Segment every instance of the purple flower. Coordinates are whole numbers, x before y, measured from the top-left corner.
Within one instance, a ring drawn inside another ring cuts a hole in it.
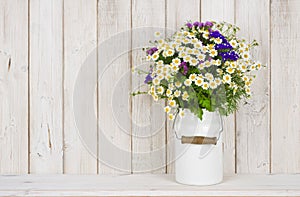
[[[150,72],[146,77],[144,83],[146,84],[151,81],[152,81],[153,77],[152,79],[151,74]]]
[[[183,67],[184,71],[183,74],[186,75],[188,71],[187,63],[186,62],[182,62],[179,66],[179,67]]]
[[[220,54],[222,57],[224,61],[229,60],[235,61],[238,60],[239,56],[236,52],[232,50],[232,51],[225,52],[221,52]]]
[[[224,42],[220,44],[216,44],[214,48],[217,50],[228,49],[233,49],[233,48],[228,42]]]
[[[154,48],[151,48],[146,51],[148,55],[152,55],[154,53],[158,50],[156,47],[152,47]]]
[[[194,22],[193,24],[195,27],[199,27],[200,23],[201,22],[196,22],[198,21]]]
[[[207,26],[212,27],[213,25],[213,23],[209,21],[208,20],[205,24],[205,26]]]
[[[223,35],[218,31],[213,31],[211,32],[210,33],[210,37],[217,38],[223,37]]]
[[[185,25],[189,28],[192,28],[194,26],[190,23],[188,23]]]
[[[199,25],[200,28],[204,27],[205,24],[201,22]]]

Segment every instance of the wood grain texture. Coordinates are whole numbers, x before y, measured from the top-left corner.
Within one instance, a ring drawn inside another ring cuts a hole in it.
[[[299,63],[300,59],[300,45],[299,47],[300,38],[299,34],[300,28],[300,1],[293,1],[273,0],[271,6],[272,20],[271,27],[272,31],[271,46],[271,75],[271,93],[272,97],[271,104],[272,129],[271,140],[272,147],[271,152],[272,163],[271,167],[272,173],[300,173],[300,151],[299,147],[300,143],[300,125],[299,121],[300,117],[300,111],[299,107],[300,93],[299,89],[300,85],[299,77],[300,75]]]
[[[131,34],[130,30],[131,26],[131,7],[130,0],[98,0],[98,40],[99,44],[98,59],[98,89],[99,95],[98,99],[99,107],[98,109],[99,113],[99,174],[123,174],[131,173],[131,132],[130,109],[131,71],[130,66]]]
[[[0,186],[0,195],[3,196],[300,196],[300,175],[242,175],[224,176],[224,183],[210,186],[189,186],[176,183],[173,175],[159,175],[143,174],[141,175],[123,175],[119,176],[99,175],[82,176],[74,175],[54,175],[43,176],[39,175],[19,176],[0,176],[1,185]]]
[[[166,8],[167,6],[166,15],[167,13],[166,27],[170,32],[174,32],[176,31],[188,21],[186,20],[199,21],[200,19],[200,0],[190,0],[188,4],[186,0],[167,0],[166,4],[167,2]],[[175,169],[174,162],[176,158],[175,155],[175,149],[174,145],[176,138],[175,139],[175,134],[172,128],[173,121],[171,121],[167,120],[167,131],[166,135],[167,139],[167,173],[175,173]],[[172,36],[169,34],[167,34],[167,36]]]
[[[62,144],[63,140],[62,135],[63,134],[62,127],[62,81],[63,61],[62,57],[63,53],[63,2],[60,0],[47,1],[31,0],[30,3],[30,173],[62,173],[63,169],[63,155]]]
[[[221,1],[217,0],[202,0],[201,5],[201,21],[207,21],[211,20],[220,22],[224,21],[235,24],[234,7],[234,0],[225,0]],[[223,158],[224,156],[224,174],[234,174],[235,172],[235,118],[235,114],[232,114],[226,117],[223,117],[223,121],[224,127],[222,136],[223,140],[224,153]]]
[[[1,0],[0,3],[0,174],[22,174],[27,173],[28,167],[28,1],[8,0]]]
[[[73,104],[74,88],[78,73],[83,66],[87,58],[89,58],[89,62],[94,62],[88,68],[93,74],[89,78],[92,85],[96,86],[97,82],[97,60],[96,56],[89,56],[92,51],[96,50],[97,42],[97,1],[95,0],[88,1],[80,0],[64,0],[64,173],[87,174],[93,174],[97,173],[97,123],[95,118],[85,133],[92,136],[94,141],[90,148],[86,143],[82,137],[82,132],[77,128],[74,116]],[[86,113],[82,112],[79,116],[84,120],[88,119],[95,113],[90,111]]]
[[[132,169],[133,173],[145,172],[160,173],[165,173],[166,157],[165,119],[163,109],[164,102],[154,102],[152,98],[148,95],[141,95],[132,98]],[[142,1],[138,0],[132,0],[132,25],[133,29],[140,28],[139,30],[133,30],[132,35],[132,63],[133,67],[146,70],[149,69],[149,65],[140,59],[145,55],[140,46],[144,44],[144,48],[148,43],[148,41],[154,39],[154,31],[146,27],[161,27],[163,31],[165,27],[165,1],[163,0]],[[145,87],[140,87],[144,82],[144,76],[140,76],[134,75],[132,79],[132,87],[134,91],[141,90],[139,91],[144,91]]]
[[[269,159],[269,151],[270,145],[269,141],[270,135],[270,128],[269,87],[269,67],[258,72],[251,89],[252,89],[252,98],[248,100],[246,105],[242,106],[236,114],[237,143],[236,147],[237,155],[237,173],[269,173],[270,162]],[[270,36],[269,37],[270,31],[269,26],[270,22],[269,11],[269,0],[236,0],[236,23],[241,29],[239,36],[244,37],[250,41],[255,39],[261,44],[253,54],[254,58],[259,60],[265,64],[269,64],[269,52],[270,48],[269,44]]]

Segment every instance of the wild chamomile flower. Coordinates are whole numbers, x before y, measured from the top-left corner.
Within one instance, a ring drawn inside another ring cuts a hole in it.
[[[169,106],[165,106],[167,107],[164,107],[164,111],[167,113],[170,113],[171,109]]]
[[[197,56],[198,60],[203,61],[205,60],[205,55],[204,54],[200,54]]]
[[[175,87],[173,83],[169,83],[168,86],[168,87],[170,90],[174,90]]]
[[[184,59],[185,62],[189,62],[192,58],[191,56],[185,56]]]
[[[231,82],[231,76],[229,74],[225,74],[223,77],[223,81],[226,83],[230,84]]]
[[[172,95],[172,90],[168,89],[166,91],[166,96],[169,97]]]
[[[210,80],[210,81],[214,79],[214,78],[213,74],[210,73],[206,73],[205,76],[206,79]]]
[[[205,67],[207,67],[207,68],[211,66],[212,64],[212,62],[211,62],[207,60],[207,61],[204,62]]]
[[[160,80],[158,78],[154,78],[152,82],[153,82],[154,85],[159,85],[160,84]]]
[[[201,86],[203,84],[204,80],[202,79],[203,78],[197,77],[195,81],[195,83],[197,86]]]
[[[167,52],[166,52],[168,57],[173,56],[175,51],[172,49],[168,49]]]
[[[161,33],[159,32],[155,32],[154,35],[156,37],[160,37],[161,35]]]
[[[159,58],[159,54],[160,53],[157,52],[153,53],[152,58],[153,61],[155,61]]]
[[[184,85],[187,86],[191,86],[192,82],[192,80],[191,79],[187,79],[184,81]]]
[[[157,93],[159,94],[163,94],[164,92],[164,88],[161,86],[160,85],[157,89]]]
[[[247,70],[247,66],[245,64],[241,64],[239,67],[242,72],[246,72]]]
[[[205,91],[206,90],[209,88],[209,83],[207,82],[203,82],[202,87]]]
[[[191,81],[195,81],[197,77],[197,75],[195,74],[191,74],[189,77],[189,78]]]
[[[246,76],[244,76],[243,75],[242,80],[246,82],[247,81],[250,79]]]
[[[174,94],[175,97],[179,97],[181,95],[181,91],[180,90],[176,90],[174,93]]]
[[[183,51],[179,53],[179,57],[181,58],[185,58],[187,55],[188,54]]]
[[[234,73],[235,69],[231,67],[227,67],[226,70],[226,72],[230,74]]]
[[[169,106],[174,107],[176,106],[176,101],[174,100],[170,100],[169,102]]]
[[[184,91],[182,95],[182,99],[186,101],[188,101],[189,95],[187,92],[188,91]]]
[[[176,58],[172,60],[172,63],[177,66],[180,65],[181,61],[179,58]]]
[[[214,41],[216,44],[221,44],[222,43],[222,39],[220,38],[215,38]]]
[[[180,109],[179,114],[179,115],[181,118],[185,116],[185,114],[184,110]]]
[[[182,84],[180,81],[176,81],[175,84],[176,87],[179,88],[183,85]]]
[[[236,40],[232,40],[229,42],[232,47],[235,48],[239,45],[238,44]]]
[[[210,56],[213,57],[217,56],[218,54],[217,50],[213,49],[211,50],[210,51]]]
[[[168,114],[169,121],[170,120],[174,120],[175,116],[174,115],[170,113],[171,114]]]
[[[259,62],[257,62],[256,65],[257,70],[259,70],[261,67],[261,63]]]
[[[215,83],[216,81],[217,86],[221,85],[222,82],[220,78],[215,78]]]
[[[198,64],[198,60],[194,58],[193,58],[189,61],[191,65],[192,66],[196,66]]]
[[[154,101],[158,101],[158,96],[154,94],[152,96]]]
[[[250,54],[248,52],[244,52],[242,55],[242,58],[246,60],[248,60],[250,58]]]
[[[209,87],[212,89],[216,89],[217,87],[217,83],[213,80],[209,82]]]

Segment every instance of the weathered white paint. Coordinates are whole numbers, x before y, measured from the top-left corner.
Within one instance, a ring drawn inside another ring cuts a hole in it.
[[[272,17],[271,30],[272,39],[271,37],[271,75],[272,73],[271,82],[271,113],[272,130],[271,137],[271,168],[273,173],[300,173],[300,151],[299,147],[300,143],[300,108],[300,90],[299,92],[300,82],[299,78],[300,74],[299,64],[300,58],[300,48],[299,44],[300,40],[299,32],[300,32],[300,1],[293,1],[273,0],[271,6]]]
[[[167,13],[166,27],[171,31],[169,32],[174,32],[184,24],[187,20],[198,21],[200,20],[200,1],[198,0],[193,0],[188,3],[184,0],[167,0],[167,6],[166,15]],[[173,121],[167,121],[167,155],[167,173],[174,173],[174,159],[175,161],[174,146],[175,140],[176,140],[174,132],[172,128]],[[171,35],[166,35],[169,36]]]
[[[94,143],[89,147],[82,137],[82,131],[79,131],[76,125],[73,107],[73,98],[74,88],[77,78],[78,73],[88,57],[90,62],[94,62],[88,67],[93,74],[90,78],[90,83],[96,87],[97,81],[97,71],[96,56],[90,56],[90,53],[96,49],[97,43],[97,1],[95,0],[88,1],[80,0],[65,0],[64,3],[64,173],[94,174],[97,173],[97,124],[96,120],[88,127],[90,128],[86,133],[93,136]],[[85,121],[96,114],[92,111],[85,111],[80,114],[81,119]]]
[[[148,95],[140,95],[142,96],[137,96],[132,99],[132,169],[133,173],[140,172],[150,171],[154,173],[165,173],[166,155],[165,144],[166,140],[165,133],[165,121],[163,109],[163,102],[153,102],[152,98]],[[165,28],[165,1],[163,0],[142,1],[138,0],[132,0],[132,28],[145,27],[158,27]],[[142,69],[147,68],[141,58],[146,53],[140,50],[143,48],[137,48],[140,43],[149,43],[146,41],[154,37],[154,31],[150,31],[149,29],[139,30],[139,33],[133,30],[132,37],[132,66]],[[133,90],[138,90],[145,91],[144,87],[137,87],[144,82],[144,76],[140,77],[134,75],[132,79],[132,86]]]
[[[222,22],[220,21],[225,21],[231,23],[235,23],[234,10],[234,0],[225,0],[221,1],[217,0],[203,0],[201,4],[201,21],[205,21],[212,20]],[[224,127],[223,134],[223,146],[224,156],[223,154],[224,162],[224,174],[234,174],[235,172],[235,118],[235,114],[233,114],[223,118]]]
[[[227,176],[221,184],[209,186],[189,186],[176,183],[173,175],[157,175],[143,174],[140,175],[105,176],[93,175],[87,176],[65,175],[43,176],[39,175],[19,176],[0,176],[0,195],[3,196],[300,196],[300,175],[239,175]]]
[[[241,28],[241,36],[248,38],[257,38],[261,45],[254,55],[264,63],[270,63],[267,69],[259,73],[254,84],[253,99],[237,113],[235,124],[233,115],[226,119],[224,137],[224,169],[227,174],[234,173],[234,168],[240,173],[282,173],[300,173],[299,146],[299,79],[299,48],[297,44],[299,40],[299,1],[267,0],[228,0],[224,1],[192,0],[165,0],[142,1],[136,0],[94,0],[87,2],[80,0],[29,1],[1,0],[0,5],[0,157],[0,174],[27,173],[28,166],[31,173],[95,173],[98,167],[99,173],[120,173],[118,170],[105,166],[89,154],[76,132],[76,128],[72,113],[72,94],[79,67],[95,46],[112,35],[133,28],[144,26],[157,26],[178,29],[187,19],[196,20],[200,18],[200,6],[202,20],[224,20],[237,23]],[[172,148],[165,149],[159,154],[154,155],[149,152],[163,147],[174,138],[170,123],[164,124],[164,114],[159,106],[148,110],[153,103],[149,96],[132,97],[132,109],[130,97],[124,99],[116,106],[122,113],[113,112],[110,100],[113,98],[114,84],[123,73],[130,72],[130,68],[140,65],[141,51],[135,50],[132,54],[122,55],[112,65],[104,83],[98,82],[98,98],[95,97],[95,107],[98,102],[99,128],[105,130],[105,137],[128,154],[132,151],[132,157],[125,154],[111,157],[115,163],[121,162],[126,172],[138,172],[158,166],[163,166],[158,170],[149,170],[156,173],[173,172],[172,161]],[[91,137],[100,149],[91,151],[103,157],[103,153],[109,153],[103,146],[103,136],[95,133],[97,129],[91,129]],[[129,75],[122,84],[122,95],[127,94],[133,86],[145,79]],[[135,46],[140,42],[150,40],[153,35],[145,32],[139,35],[135,33],[124,47]],[[108,58],[115,51],[109,48],[102,54]],[[94,72],[88,83],[96,83]],[[132,121],[121,117],[132,113]],[[90,113],[84,112],[82,116],[89,119]],[[139,138],[145,134],[152,136],[147,138]],[[98,70],[103,69],[103,65],[98,64]],[[136,124],[149,126],[139,128]],[[96,63],[97,57],[91,61]],[[86,126],[93,128],[95,124]],[[145,152],[150,154],[135,154]],[[103,60],[98,58],[98,63]]]
[[[99,107],[98,109],[99,113],[99,136],[98,140],[99,144],[99,174],[108,174],[131,173],[131,123],[130,118],[131,114],[130,97],[131,82],[130,79],[131,75],[130,62],[131,36],[130,30],[131,26],[130,18],[132,13],[130,13],[131,7],[130,0],[98,0],[98,40],[99,44],[98,59],[98,89],[99,95],[98,99]]]
[[[63,150],[62,144],[63,140],[62,113],[62,101],[63,57],[63,2],[59,0],[48,1],[30,0],[30,55],[30,113],[30,173],[62,173],[63,169]]]
[[[269,167],[270,163],[269,158],[270,142],[269,144],[270,132],[269,128],[270,120],[269,97],[269,75],[268,68],[266,68],[257,73],[257,77],[251,87],[253,95],[246,105],[242,106],[236,114],[236,134],[237,132],[236,141],[237,139],[236,149],[237,153],[236,158],[237,158],[236,165],[238,173],[269,173]],[[269,0],[236,0],[236,23],[241,29],[239,36],[244,37],[250,41],[251,40],[255,39],[261,44],[253,55],[255,58],[266,64],[269,64],[269,49],[270,31],[269,26],[270,22],[269,11]]]
[[[28,167],[28,8],[28,1],[8,0],[1,0],[0,3],[0,174],[12,174],[16,173],[20,174],[27,173]]]

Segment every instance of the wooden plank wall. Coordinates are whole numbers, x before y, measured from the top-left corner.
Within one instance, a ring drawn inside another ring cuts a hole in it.
[[[241,27],[240,36],[250,39],[256,38],[260,43],[260,47],[253,55],[269,66],[257,75],[252,99],[236,113],[224,119],[224,170],[226,174],[243,173],[300,173],[300,79],[300,69],[298,65],[300,54],[299,42],[300,20],[300,1],[294,0],[151,0],[55,0],[51,1],[37,0],[0,0],[0,174],[53,173],[94,174],[122,174],[147,172],[154,173],[174,173],[174,151],[172,145],[174,138],[170,122],[164,121],[165,117],[161,109],[162,103],[156,104],[147,96],[133,97],[128,96],[131,90],[136,88],[144,79],[130,74],[132,68],[143,64],[139,44],[154,36],[147,31],[138,31],[137,28],[154,26],[174,30],[178,28],[187,20],[205,20],[228,21]],[[91,136],[92,144],[88,147],[77,128],[73,110],[73,95],[75,83],[82,64],[88,57],[92,64],[88,84],[94,84],[94,111],[83,110],[80,116],[84,119],[95,115],[95,121],[86,126],[87,131]],[[103,43],[109,43],[113,35],[117,40],[113,40],[116,45],[103,49],[95,47]],[[106,65],[107,59],[111,58],[121,48],[127,51]],[[114,145],[117,150],[106,148],[107,142]],[[100,52],[97,56],[89,56],[93,51]],[[120,98],[116,98],[116,91],[120,91]],[[121,89],[116,89],[116,84],[120,85]]]

